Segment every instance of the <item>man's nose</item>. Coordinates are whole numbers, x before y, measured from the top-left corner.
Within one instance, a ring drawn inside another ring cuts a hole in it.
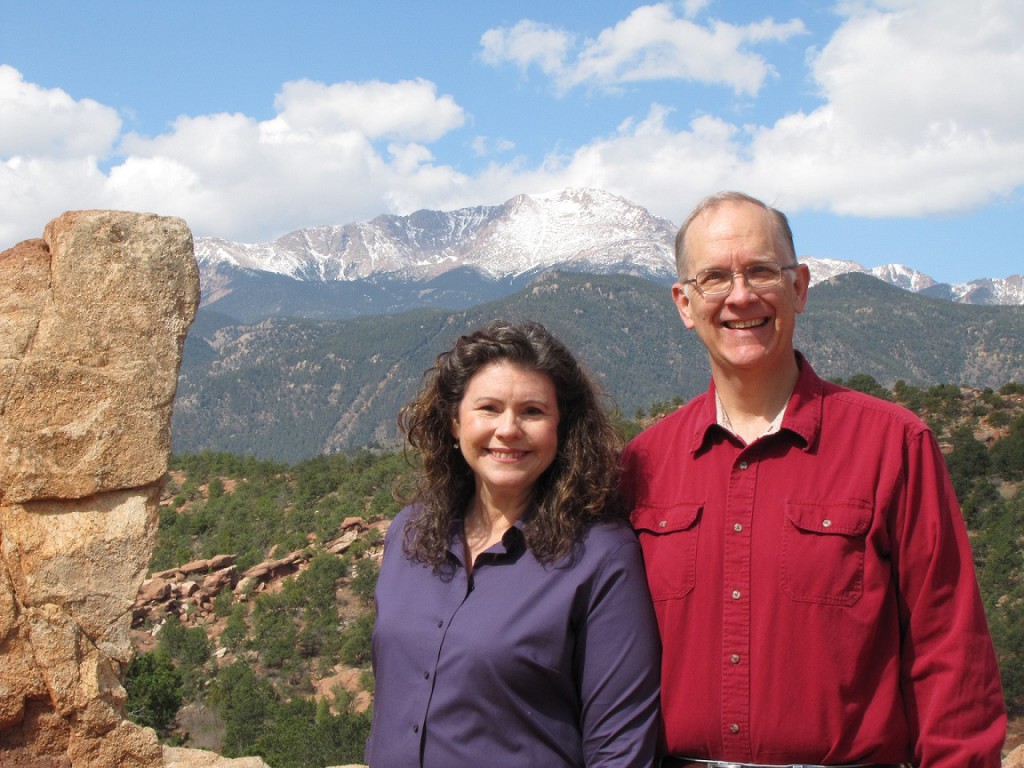
[[[732,273],[732,283],[725,297],[726,300],[737,303],[746,302],[757,295],[749,286],[745,273],[741,271]]]

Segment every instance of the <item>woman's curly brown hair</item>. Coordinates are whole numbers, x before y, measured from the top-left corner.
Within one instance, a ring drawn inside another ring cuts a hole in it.
[[[403,407],[398,416],[399,428],[422,459],[422,468],[408,502],[419,502],[422,510],[410,521],[405,538],[407,556],[439,569],[446,563],[452,530],[464,517],[475,490],[475,476],[456,445],[451,429],[470,379],[485,366],[501,361],[550,376],[555,388],[559,416],[557,455],[534,486],[535,513],[522,525],[527,546],[540,561],[550,563],[569,554],[588,526],[599,520],[622,516],[617,491],[621,438],[602,407],[598,388],[567,348],[539,323],[496,320],[470,334],[460,336],[452,349],[437,356],[434,367],[425,372],[423,384],[415,399]]]

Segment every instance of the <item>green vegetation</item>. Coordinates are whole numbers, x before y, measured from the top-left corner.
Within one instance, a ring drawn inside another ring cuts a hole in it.
[[[182,702],[182,677],[166,654],[146,653],[134,658],[127,670],[125,686],[128,697],[126,707],[129,717],[138,724],[154,728],[160,735],[167,736]]]
[[[309,767],[360,762],[371,716],[356,700],[373,692],[370,653],[381,532],[371,526],[340,555],[320,546],[339,537],[343,520],[354,517],[370,522],[392,518],[399,508],[392,489],[407,484],[410,467],[401,452],[364,452],[324,455],[292,465],[217,452],[182,455],[173,459],[166,504],[161,511],[154,572],[218,554],[236,554],[238,570],[299,550],[306,553],[300,570],[244,597],[225,590],[208,605],[204,623],[167,616],[156,634],[156,650],[140,655],[127,670],[128,710],[134,721],[153,726],[166,741],[189,744],[190,735],[175,723],[175,714],[184,703],[202,708],[220,735],[219,749],[227,756],[260,755],[274,768]],[[946,454],[952,480],[971,533],[979,580],[1000,662],[1010,713],[1024,716],[1024,406],[1024,387],[1014,382],[978,391],[949,385],[918,387],[899,380],[888,390],[869,374],[855,374],[839,383],[912,407],[933,427]],[[616,422],[627,437],[682,404],[681,396],[637,409],[635,422],[614,413]],[[351,669],[353,682],[331,685],[332,699],[315,694],[313,683],[333,674],[339,664]]]
[[[562,338],[597,375],[621,413],[641,419],[654,403],[687,400],[705,388],[709,378],[708,358],[696,335],[684,331],[666,285],[631,276],[552,273],[540,276],[515,294],[461,311],[434,309],[333,321],[275,319],[243,325],[226,318],[211,324],[202,309],[188,337],[174,414],[174,450],[181,453],[212,449],[295,463],[324,452],[397,445],[396,412],[412,395],[437,353],[450,347],[457,336],[496,317],[537,319]],[[797,330],[797,344],[821,375],[831,378],[865,376],[891,389],[899,380],[917,388],[944,381],[995,389],[1024,370],[1024,314],[1021,307],[965,305],[912,294],[866,275],[848,274],[815,286]],[[217,334],[216,350],[203,340]]]
[[[171,469],[186,476],[173,499],[184,498],[184,503],[162,507],[159,523],[159,539],[150,569],[157,571],[224,553],[236,554],[239,571],[261,562],[273,546],[284,552],[305,548],[311,535],[324,542],[336,536],[341,522],[347,517],[365,517],[372,513],[391,517],[399,508],[392,496],[392,483],[408,467],[401,454],[365,452],[319,456],[291,467],[280,463],[233,456],[220,452],[207,452],[174,458]],[[205,496],[199,489],[208,486]]]
[[[210,451],[173,458],[167,505],[162,506],[153,572],[220,554],[233,554],[238,571],[290,552],[309,552],[300,569],[271,589],[255,591],[243,597],[225,589],[212,600],[204,624],[189,627],[173,612],[158,626],[156,651],[139,655],[126,677],[130,718],[155,728],[166,741],[189,743],[190,734],[175,726],[175,715],[183,704],[201,706],[219,734],[218,749],[228,756],[261,755],[273,768],[308,767],[361,762],[370,720],[370,713],[356,710],[354,694],[338,686],[333,707],[325,698],[314,702],[312,681],[328,675],[339,662],[355,667],[363,689],[371,690],[370,645],[373,623],[372,604],[378,569],[375,557],[383,540],[379,531],[370,527],[339,556],[316,546],[339,538],[342,523],[351,517],[368,521],[393,517],[399,508],[392,489],[410,469],[402,454],[361,452],[319,457],[293,465]]]

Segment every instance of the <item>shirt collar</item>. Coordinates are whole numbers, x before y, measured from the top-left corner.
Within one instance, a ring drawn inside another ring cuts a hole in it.
[[[798,367],[798,379],[788,403],[776,418],[768,432],[791,432],[801,440],[803,450],[808,450],[815,442],[820,431],[822,402],[822,383],[801,353],[797,351],[795,355]],[[696,422],[691,452],[696,453],[707,444],[711,432],[729,428],[719,421],[720,406],[714,380],[712,379],[702,405],[702,412]]]
[[[523,531],[524,525],[536,512],[536,506],[531,504],[517,520],[504,532],[500,541],[495,545],[504,548],[504,553],[495,553],[510,555],[518,554],[525,546],[525,535]],[[449,545],[449,553],[462,563],[464,555],[465,537],[464,518],[459,518],[452,521]]]
[[[716,391],[715,395],[716,413],[716,423],[731,433],[737,434],[722,403],[720,397]],[[784,403],[782,407],[765,430],[759,437],[778,432],[788,405]]]

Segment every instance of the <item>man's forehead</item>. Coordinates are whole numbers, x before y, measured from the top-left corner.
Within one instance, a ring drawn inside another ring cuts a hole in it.
[[[686,233],[687,246],[696,255],[704,246],[717,250],[734,242],[754,242],[761,241],[763,247],[773,251],[775,244],[775,233],[773,223],[769,212],[759,206],[743,201],[725,201],[700,213],[691,224]]]

